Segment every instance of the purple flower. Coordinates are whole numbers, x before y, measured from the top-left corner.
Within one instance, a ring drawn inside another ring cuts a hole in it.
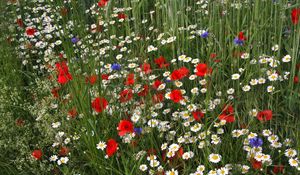
[[[257,137],[249,139],[249,144],[250,142],[251,147],[259,147],[263,145],[263,140],[260,138]]]
[[[203,31],[205,32],[202,32],[200,36],[203,38],[207,38],[209,36],[209,32],[207,31]]]
[[[134,128],[134,132],[137,134],[141,134],[142,132],[142,128]]]
[[[166,83],[170,83],[172,81],[169,79],[164,79],[165,84]]]
[[[74,36],[71,40],[72,43],[75,44],[79,41],[79,39],[75,37]]]
[[[240,39],[238,37],[234,39],[234,44],[241,46],[244,44],[244,40]]]
[[[121,70],[121,65],[117,63],[115,63],[111,65],[111,69],[114,70],[118,71]]]

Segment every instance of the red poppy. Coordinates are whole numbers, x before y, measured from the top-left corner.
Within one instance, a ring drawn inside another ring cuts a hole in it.
[[[72,117],[70,118],[75,118],[77,114],[77,112],[76,108],[73,108],[68,111],[68,116]]]
[[[223,112],[228,113],[234,113],[234,109],[232,105],[228,105],[223,108]]]
[[[239,32],[238,39],[243,41],[246,40],[246,37],[245,37],[243,32]]]
[[[211,69],[210,71],[205,63],[199,63],[196,67],[196,75],[202,77],[203,77],[211,71]]]
[[[166,162],[166,157],[167,159],[166,155],[166,151],[164,150],[162,153],[162,158],[163,162]]]
[[[134,77],[135,77],[133,73],[129,73],[131,74],[128,74],[125,82],[125,85],[129,85],[127,86],[132,85],[133,85],[135,81]]]
[[[98,6],[101,7],[101,8],[106,6],[109,0],[101,0],[98,2]]]
[[[57,81],[61,84],[65,84],[70,80],[72,80],[72,78],[71,74],[59,74]]]
[[[118,13],[118,19],[126,19],[127,17],[127,15],[123,13]]]
[[[138,93],[138,96],[143,97],[141,96],[146,96],[149,92],[149,86],[148,85],[144,85],[143,90]]]
[[[173,102],[177,103],[181,101],[183,98],[181,91],[177,89],[173,90],[172,90],[170,94],[170,98]]]
[[[294,25],[298,24],[300,15],[300,8],[294,8],[291,12],[291,18],[292,22]]]
[[[42,151],[39,149],[35,150],[34,150],[31,155],[37,160],[40,160],[42,156]]]
[[[64,57],[64,54],[63,53],[59,53],[58,57],[61,59],[65,58]]]
[[[97,79],[97,75],[92,75],[86,78],[86,83],[90,83],[92,85],[96,83]]]
[[[168,67],[170,64],[166,62],[166,60],[163,56],[159,56],[161,57],[155,59],[155,65],[156,63],[159,67],[160,68]]]
[[[219,119],[222,120],[226,120],[227,123],[231,123],[235,121],[234,113],[234,109],[232,105],[226,105],[223,109],[221,115],[219,115]]]
[[[66,7],[62,7],[60,10],[61,17],[62,16],[66,16],[68,13],[68,9]]]
[[[58,77],[57,81],[61,84],[64,84],[71,80],[72,80],[72,76],[69,72],[68,67],[65,61],[63,61],[59,63],[56,63],[56,68],[58,72]]]
[[[189,69],[185,68],[187,67],[184,67],[177,69],[172,72],[171,76],[171,80],[179,80],[187,76],[188,76],[189,72]]]
[[[177,152],[177,154],[176,154],[178,158],[182,157],[182,156],[184,152],[183,148],[181,146]]]
[[[157,89],[162,83],[163,82],[159,80],[155,80],[152,86],[154,89]]]
[[[103,111],[103,110],[107,108],[108,104],[108,102],[105,98],[101,97],[98,97],[93,100],[91,106],[92,104],[92,107],[95,111],[99,113]]]
[[[192,114],[195,120],[198,121],[200,121],[203,117],[204,119],[204,113],[203,113],[199,110],[195,110],[197,111],[193,111]]]
[[[18,118],[15,123],[16,123],[16,125],[20,127],[24,125],[25,123],[25,121],[23,119],[19,118]]]
[[[104,74],[102,74],[101,77],[102,80],[108,80],[109,76],[110,75]]]
[[[257,118],[258,120],[263,121],[268,121],[272,119],[272,111],[270,110],[264,110],[259,112],[258,111]]]
[[[258,161],[254,159],[251,163],[253,168],[253,169],[258,170],[262,168],[262,162],[260,161]]]
[[[66,63],[66,61],[61,61],[63,62],[58,62],[55,64],[56,66],[57,71],[60,73],[64,73],[68,72],[68,67]]]
[[[121,120],[119,124],[117,130],[118,128],[119,134],[118,132],[119,136],[123,136],[128,133],[132,133],[134,131],[134,127],[131,121],[127,120]]]
[[[151,148],[147,150],[147,154],[148,156],[152,155],[156,155],[157,153],[157,151],[153,148]]]
[[[126,89],[120,92],[120,99],[119,97],[120,102],[126,102],[131,100],[133,96],[133,92],[132,89]]]
[[[154,94],[152,98],[153,103],[158,103],[163,101],[164,99],[164,94],[162,93],[156,93],[158,94]]]
[[[293,80],[294,84],[298,84],[299,82],[299,77],[297,76],[295,76]]]
[[[32,27],[28,27],[26,30],[26,34],[29,36],[33,36],[35,34],[36,30],[36,29]]]
[[[219,115],[219,119],[222,120],[226,120],[227,123],[231,123],[235,121],[234,115],[230,114],[226,114],[222,113],[223,114]]]
[[[57,88],[53,88],[51,91],[51,95],[52,93],[53,97],[58,98],[59,97],[59,93],[58,93],[60,89],[61,88],[55,87]]]
[[[118,143],[113,139],[109,139],[107,142],[106,152],[107,156],[112,157],[110,156],[114,155],[117,150],[118,146]]]
[[[216,59],[217,55],[216,53],[211,53],[210,56],[211,60],[212,58],[214,62],[217,63],[221,62],[221,60],[220,59]]]
[[[215,53],[211,53],[210,56],[211,60],[212,59],[216,58],[217,54]]]
[[[69,152],[69,148],[63,146],[63,147],[60,148],[59,155],[62,156],[66,156]]]
[[[151,67],[152,66],[148,63],[144,63],[141,67],[142,71],[146,74],[148,74],[152,72]]]
[[[272,171],[274,172],[272,173],[278,174],[279,173],[283,173],[284,169],[284,166],[282,165],[275,165]]]
[[[22,19],[18,18],[16,21],[16,23],[17,23],[19,27],[24,27],[24,23],[23,23]]]

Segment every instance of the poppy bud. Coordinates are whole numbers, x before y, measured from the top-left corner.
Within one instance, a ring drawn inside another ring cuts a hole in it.
[[[39,149],[35,150],[34,150],[31,155],[37,160],[40,160],[42,156],[42,151]]]

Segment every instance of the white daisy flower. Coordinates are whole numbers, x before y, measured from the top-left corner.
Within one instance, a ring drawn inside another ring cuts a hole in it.
[[[54,122],[56,123],[52,123],[52,128],[57,128],[62,124],[59,122]]]
[[[290,62],[291,60],[291,56],[289,55],[287,55],[282,58],[282,62]]]
[[[208,175],[217,175],[217,171],[215,170],[210,170],[208,173]]]
[[[58,165],[65,164],[67,164],[68,160],[69,161],[68,157],[61,157],[57,162]]]
[[[160,162],[156,160],[151,160],[149,165],[152,167],[158,167],[160,164]]]
[[[240,78],[240,74],[236,73],[237,74],[232,74],[231,79],[234,80],[238,80]]]
[[[251,79],[250,84],[252,86],[257,85],[258,84],[258,80],[256,79]]]
[[[179,150],[180,146],[179,145],[174,143],[175,144],[171,144],[169,147],[169,150],[175,152],[177,152]]]
[[[186,57],[186,55],[180,55],[178,58],[179,61],[183,61]]]
[[[55,162],[58,158],[56,155],[52,155],[49,159],[51,162]]]
[[[178,175],[178,171],[173,169],[171,170],[166,172],[166,175]]]
[[[101,141],[96,145],[97,150],[98,149],[104,150],[106,147],[107,146],[105,142]]]
[[[144,172],[145,171],[148,169],[147,165],[143,164],[141,165],[140,165],[139,169]]]
[[[241,56],[242,59],[248,59],[250,55],[248,54],[250,53],[243,53]]]
[[[269,81],[276,81],[278,78],[278,74],[276,73],[274,73],[268,76]]]
[[[197,167],[197,171],[203,172],[204,170],[205,172],[205,166],[204,165],[200,165]]]
[[[285,151],[285,156],[291,158],[296,156],[297,155],[297,151],[294,149],[290,148]]]
[[[231,95],[232,94],[236,91],[232,88],[231,88],[227,90],[227,94]]]
[[[274,91],[275,89],[275,87],[273,86],[267,86],[267,92],[269,92],[269,93]]]
[[[258,80],[258,84],[264,84],[266,81],[266,79],[264,78],[259,78]]]
[[[212,153],[212,154],[209,155],[209,161],[213,163],[217,163],[221,161],[222,156],[221,155]]]
[[[272,48],[272,51],[278,51],[279,47],[279,45],[277,44],[273,46],[272,46],[271,50]]]
[[[157,48],[152,45],[149,45],[147,49],[149,51],[147,52],[157,51]]]
[[[229,170],[225,167],[223,167],[219,169],[218,168],[217,173],[219,175],[228,175],[229,174]]]
[[[250,91],[251,87],[248,85],[246,85],[242,87],[242,90],[246,92]]]
[[[297,159],[291,158],[290,157],[289,162],[290,166],[294,167],[298,167],[299,165],[299,160],[296,158]]]

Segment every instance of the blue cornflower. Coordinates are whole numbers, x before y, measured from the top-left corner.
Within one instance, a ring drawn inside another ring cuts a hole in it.
[[[111,69],[114,70],[118,71],[121,70],[121,65],[117,63],[115,63],[111,65]]]
[[[261,138],[257,137],[249,139],[249,144],[250,142],[251,147],[261,147],[263,144],[263,140]]]
[[[244,40],[243,39],[239,39],[237,36],[234,40],[234,43],[237,45],[242,46],[244,44]]]
[[[235,38],[234,41],[235,44],[238,45],[242,46],[243,45],[245,40],[246,40],[246,37],[244,36],[244,32],[240,31],[242,32],[239,32],[238,37]]]
[[[73,37],[71,40],[72,43],[75,44],[80,40],[76,37]]]
[[[209,32],[207,31],[202,32],[200,35],[202,38],[207,38],[209,36]]]
[[[163,81],[166,83],[172,82],[171,81],[171,79],[168,78]]]
[[[142,133],[142,128],[134,128],[134,132],[139,135],[140,134]]]

